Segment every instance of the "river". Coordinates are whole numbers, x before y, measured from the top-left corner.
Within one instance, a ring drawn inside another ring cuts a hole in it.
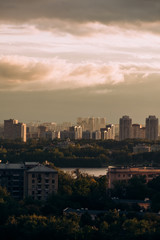
[[[86,173],[93,176],[93,175],[97,177],[104,175],[106,175],[108,168],[77,168],[81,171],[79,172]],[[59,168],[62,170],[68,173],[72,173],[71,172],[75,171],[76,168]]]

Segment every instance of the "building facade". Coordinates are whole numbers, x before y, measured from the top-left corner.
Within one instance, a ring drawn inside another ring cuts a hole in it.
[[[7,191],[11,194],[11,196],[17,200],[20,200],[26,197],[32,197],[32,199],[39,200],[46,200],[49,194],[54,193],[52,192],[56,193],[58,189],[58,172],[55,170],[38,163],[34,162],[27,162],[23,164],[9,164],[11,163],[5,164],[0,163],[0,184],[2,187],[6,187]]]
[[[26,197],[30,196],[33,198],[31,199],[40,200],[46,200],[51,193],[56,193],[58,189],[58,176],[57,171],[54,170],[43,165],[39,165],[32,168],[25,172],[25,195]]]
[[[140,168],[136,167],[108,167],[107,177],[108,179],[108,188],[110,189],[114,188],[114,183],[118,181],[127,181],[133,177],[136,176],[145,176],[146,178],[146,182],[148,182],[154,178],[158,176],[160,176],[160,168],[158,169],[143,167]]]
[[[140,124],[132,124],[132,138],[135,139],[139,139],[140,137]]]
[[[26,124],[22,123],[19,123],[18,120],[12,119],[8,119],[10,120],[4,120],[4,139],[14,140],[16,139],[20,139],[24,142],[26,142]]]
[[[124,117],[120,118],[119,123],[119,139],[120,141],[131,138],[132,136],[132,119],[128,117],[130,116],[122,116]]]
[[[77,125],[83,126],[82,127],[82,131],[88,131],[92,132],[98,130],[100,130],[100,128],[104,128],[106,124],[106,118],[96,117],[92,117],[88,118],[90,117],[86,118],[88,117],[84,118],[80,117],[78,118],[77,119]]]
[[[146,118],[146,139],[156,141],[158,138],[158,118],[157,118],[154,116],[148,116],[150,117]]]
[[[101,139],[104,140],[113,139],[114,141],[115,137],[115,126],[113,124],[109,124],[104,128],[102,128],[100,129],[101,133]]]
[[[150,152],[151,151],[151,147],[144,144],[139,144],[133,147],[133,153],[138,154],[139,153]]]

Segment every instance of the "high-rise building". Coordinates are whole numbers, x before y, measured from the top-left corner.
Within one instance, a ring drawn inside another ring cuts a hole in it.
[[[92,132],[92,139],[96,140],[100,140],[101,138],[101,131],[95,130],[97,131]]]
[[[146,133],[146,127],[142,127],[141,125],[140,130],[140,139],[145,139]]]
[[[107,124],[105,128],[101,128],[100,130],[101,132],[101,136],[102,140],[115,139],[115,126],[112,124]]]
[[[157,118],[154,116],[148,116],[150,117],[146,118],[146,139],[150,140],[154,140],[154,141],[158,139],[158,118]]]
[[[69,128],[69,137],[71,140],[82,139],[82,127],[80,126],[73,126]]]
[[[10,140],[14,139],[13,134],[14,136],[13,130],[14,132],[13,125],[18,124],[18,120],[12,119],[8,119],[10,120],[4,120],[4,139],[12,139]]]
[[[45,126],[41,125],[39,126],[38,127],[38,137],[41,138],[45,138],[45,135],[48,130],[49,129]]]
[[[119,125],[119,139],[120,141],[126,139],[128,139],[132,137],[132,120],[133,119],[129,118],[129,116],[122,116],[124,117],[120,118]]]
[[[84,139],[88,140],[92,139],[92,132],[91,132],[87,130],[88,131],[83,131],[82,134],[82,139]]]
[[[20,139],[24,142],[26,142],[26,124],[22,123],[18,123],[18,120],[12,119],[8,119],[10,120],[4,120],[4,139],[9,139],[11,140]]]
[[[100,128],[104,128],[106,124],[106,118],[97,117],[83,118],[79,117],[78,119],[77,117],[77,125],[80,125],[81,126],[83,131],[87,131],[94,132],[92,131],[100,130]]]

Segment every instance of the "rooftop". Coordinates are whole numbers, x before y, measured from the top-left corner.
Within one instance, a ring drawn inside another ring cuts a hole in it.
[[[41,165],[39,165],[28,170],[27,172],[44,172],[53,173],[57,173],[57,171],[53,169],[40,164]]]
[[[5,164],[1,163],[0,166],[0,170],[3,169],[19,169],[17,170],[21,169],[25,169],[25,165],[23,164],[8,163]]]

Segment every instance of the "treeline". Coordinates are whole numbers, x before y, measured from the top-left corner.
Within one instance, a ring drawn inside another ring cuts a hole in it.
[[[94,220],[87,214],[83,215],[80,217],[73,215],[58,217],[49,217],[34,215],[23,215],[16,217],[10,217],[7,222],[5,226],[0,226],[1,235],[1,239],[16,240],[33,240],[43,239],[54,240],[64,239],[67,240],[90,240],[105,239],[114,240],[112,239],[121,240],[140,240],[142,239],[149,240],[153,239],[158,240],[160,237],[160,217],[154,217],[150,214],[146,214],[143,218],[137,215],[133,216],[126,216],[125,214],[121,215],[115,210],[99,216]]]
[[[41,163],[47,160],[48,161],[54,163],[55,166],[60,167],[73,167],[77,168],[82,167],[106,167],[110,165],[122,165],[131,166],[135,165],[140,166],[149,166],[160,167],[160,152],[143,153],[139,154],[133,154],[133,147],[137,144],[143,141],[133,140],[119,141],[121,142],[111,140],[103,141],[83,140],[75,142],[75,146],[70,145],[66,148],[62,148],[60,144],[63,141],[56,140],[52,141],[36,140],[32,139],[25,143],[18,141],[0,140],[0,159],[4,163],[8,161],[12,163],[22,162],[29,161],[36,161]],[[145,142],[149,144],[154,144],[151,142]],[[160,144],[158,141],[157,144]]]
[[[92,177],[77,171],[71,175],[59,171],[59,187],[57,195],[51,195],[46,202],[32,200],[31,198],[25,199],[18,202],[12,199],[5,189],[0,187],[0,227],[1,239],[14,240],[36,240],[45,238],[50,240],[54,239],[77,240],[83,240],[112,239],[120,240],[145,239],[147,240],[160,238],[160,216],[156,213],[150,213],[154,210],[157,212],[160,208],[160,184],[160,177],[154,179],[146,185],[143,177],[136,177],[132,179],[127,183],[123,182],[120,184],[115,185],[115,189],[111,192],[107,191],[107,180],[105,176],[101,177]],[[114,196],[124,198],[137,198],[142,199],[150,196],[153,203],[149,212],[143,213],[139,212],[138,206],[134,206],[132,207],[125,204],[116,204],[112,198]],[[75,213],[64,215],[63,210],[67,207],[78,209],[85,208],[98,210],[105,210],[105,213],[98,214],[94,219],[87,211],[81,215],[73,214]]]

